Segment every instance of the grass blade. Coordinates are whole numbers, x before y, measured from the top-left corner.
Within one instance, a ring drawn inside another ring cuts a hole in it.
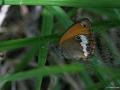
[[[113,0],[97,0],[93,1],[89,0],[33,0],[35,1],[31,0],[5,0],[5,4],[20,5],[22,4],[27,5],[46,5],[50,6],[48,5],[59,6],[64,6],[79,7],[103,7],[101,8],[106,7],[110,7],[108,8],[115,7],[113,8],[117,7],[120,7],[120,3],[119,0],[114,0],[114,3]]]
[[[71,64],[71,65],[57,66],[47,66],[49,67],[45,66],[47,67],[43,67],[36,69],[32,70],[23,72],[21,72],[11,75],[0,76],[0,83],[2,83],[5,82],[3,83],[10,81],[20,80],[24,80],[29,78],[41,76],[46,76],[52,74],[61,74],[66,72],[69,73],[80,72],[84,70],[84,66],[80,64]]]
[[[55,35],[50,35],[38,37],[28,38],[21,39],[11,40],[5,41],[1,41],[0,46],[0,51],[2,51],[14,49],[24,47],[30,45],[40,44],[40,42],[45,42],[58,40],[61,35],[62,34],[53,34]]]
[[[50,13],[48,9],[44,8],[43,12],[42,16],[43,14],[43,20],[41,34],[42,35],[44,36],[49,35],[52,33],[53,23],[53,15],[51,14]],[[49,42],[42,42],[40,45],[39,49],[38,62],[38,67],[40,68],[44,66],[46,62],[48,51]],[[40,90],[42,81],[42,77],[40,75],[38,78],[37,76],[36,85],[36,90]]]

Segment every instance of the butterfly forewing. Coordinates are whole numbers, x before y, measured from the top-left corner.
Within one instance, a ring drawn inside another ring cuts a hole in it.
[[[90,28],[91,28],[90,22],[88,20],[84,19],[84,20],[75,24],[71,26],[65,34],[61,37],[60,42],[60,46],[62,50],[63,56],[70,59],[70,58],[73,59],[78,59],[82,58],[83,59],[87,58],[94,53],[95,49],[95,41],[93,35],[93,34]]]

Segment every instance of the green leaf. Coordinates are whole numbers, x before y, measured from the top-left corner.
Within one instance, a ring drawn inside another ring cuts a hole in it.
[[[49,11],[49,9],[44,8],[43,11],[42,15],[43,17],[42,26],[41,35],[43,36],[50,35],[52,33],[53,25],[53,16]],[[39,49],[38,60],[38,67],[40,68],[44,66],[46,62],[48,52],[49,42],[44,42],[40,43]],[[36,90],[40,90],[42,81],[42,77],[40,76],[38,76],[36,82]]]
[[[115,8],[116,7],[120,7],[120,1],[118,0],[114,0],[114,3],[113,0],[91,0],[93,1],[89,0],[5,0],[5,4],[20,5],[22,4],[27,5],[46,5],[50,6],[48,5],[59,6],[63,6],[78,7],[103,7],[101,8],[106,7],[111,7],[109,8],[113,7]]]
[[[2,83],[5,82],[3,83],[10,81],[20,80],[24,80],[29,78],[41,76],[42,78],[42,76],[46,76],[52,74],[61,74],[66,72],[67,73],[71,73],[80,72],[84,70],[84,66],[80,64],[73,64],[69,65],[57,66],[47,66],[49,67],[45,66],[47,67],[42,67],[37,69],[29,70],[30,71],[19,72],[15,74],[0,76],[0,83]]]
[[[0,6],[3,2],[3,0],[0,0]]]
[[[43,42],[54,41],[54,40],[58,40],[61,35],[59,34],[53,34],[55,35],[50,35],[38,37],[29,38],[19,39],[14,40],[2,41],[0,43],[0,51],[2,51],[14,49],[24,47],[26,46],[39,44]]]

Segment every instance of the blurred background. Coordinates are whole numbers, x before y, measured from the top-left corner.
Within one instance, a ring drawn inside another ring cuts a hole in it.
[[[44,40],[38,45],[34,47],[31,44],[27,46],[20,48],[4,50],[0,52],[0,75],[4,76],[4,75],[17,73],[19,72],[31,70],[43,65],[49,66],[53,66],[55,65],[60,66],[68,64],[81,64],[85,67],[84,71],[80,73],[78,72],[70,74],[66,72],[66,73],[56,75],[52,74],[43,78],[41,84],[39,83],[36,84],[36,77],[25,80],[14,80],[10,82],[5,83],[4,85],[0,84],[0,90],[40,90],[36,88],[41,86],[41,90],[113,90],[117,89],[119,90],[120,86],[120,77],[114,77],[115,75],[119,75],[120,61],[120,10],[115,8],[111,9],[107,8],[79,8],[65,7],[49,6],[43,7],[45,6],[27,6],[23,5],[19,6],[7,5],[0,5],[0,38],[1,42],[0,46],[2,46],[2,42],[14,40],[23,40],[27,38],[34,38],[42,36]],[[73,24],[78,20],[86,17],[90,19],[91,23],[92,30],[94,34],[94,38],[96,42],[96,51],[94,55],[87,61],[77,60],[68,60],[64,59],[59,51],[58,46],[59,40],[63,33],[67,31],[69,27]],[[15,45],[9,43],[8,45],[10,46]],[[49,37],[45,37],[44,36],[52,35]],[[47,44],[44,41],[48,40]],[[110,89],[110,87],[114,88],[115,89]],[[28,43],[27,41],[23,43]],[[52,41],[50,40],[52,37]],[[39,39],[37,42],[39,43]],[[43,62],[41,65],[42,60]]]

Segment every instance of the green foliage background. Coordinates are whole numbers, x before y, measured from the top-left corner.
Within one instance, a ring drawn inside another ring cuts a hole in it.
[[[79,63],[80,64],[75,64],[60,66],[45,66],[45,64],[47,56],[49,44],[49,42],[57,42],[61,36],[62,34],[63,33],[56,34],[52,34],[53,30],[53,27],[57,25],[54,22],[54,16],[63,27],[65,32],[74,22],[70,19],[69,15],[74,14],[77,9],[77,8],[82,7],[86,8],[90,11],[100,14],[104,13],[105,14],[110,18],[110,20],[106,22],[99,22],[95,20],[94,19],[93,25],[92,27],[94,32],[100,32],[104,41],[105,39],[106,45],[111,51],[115,59],[120,60],[120,54],[110,39],[105,35],[107,28],[108,28],[112,26],[119,26],[120,24],[120,9],[118,8],[120,4],[119,0],[70,0],[5,0],[5,4],[10,4],[17,5],[21,4],[34,5],[44,5],[42,15],[43,19],[42,24],[41,35],[38,37],[28,38],[22,39],[12,40],[0,42],[0,51],[12,50],[12,49],[24,47],[29,45],[33,46],[30,51],[26,53],[21,63],[16,66],[16,72],[13,74],[9,74],[4,76],[0,76],[0,87],[2,87],[5,83],[9,81],[22,80],[34,77],[36,78],[36,89],[34,90],[40,90],[40,86],[43,77],[52,74],[61,74],[67,72],[69,73],[78,72],[82,74],[81,76],[86,86],[86,90],[96,90],[101,87],[105,87],[111,84],[109,83],[111,82],[115,82],[119,87],[120,85],[120,70],[115,68],[109,68],[99,61],[103,61],[101,59],[96,56],[94,56],[91,60],[92,70],[96,72],[101,81],[100,82],[100,83],[95,84],[90,78],[87,71],[85,66]],[[31,59],[36,53],[36,52],[39,48],[38,59],[38,67],[32,70],[26,71],[22,71],[26,66]],[[70,12],[66,12],[59,6],[69,7],[67,6],[72,7]],[[92,8],[94,7],[100,7],[98,8]],[[106,9],[103,9],[107,7],[110,7]],[[110,90],[108,89],[106,88],[106,90]],[[19,2],[23,1],[22,2],[22,3]]]

